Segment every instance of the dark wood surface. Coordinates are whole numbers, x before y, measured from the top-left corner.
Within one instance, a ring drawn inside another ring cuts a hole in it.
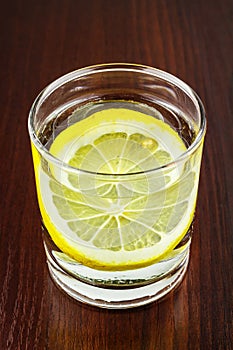
[[[0,110],[1,187],[0,276],[0,350],[44,349],[59,350],[140,350],[233,349],[232,336],[233,263],[232,259],[233,155],[232,61],[233,5],[231,0],[42,0],[9,0],[1,3],[0,20]],[[146,307],[124,311],[104,310],[82,305],[66,296],[55,287],[48,274],[41,237],[40,218],[37,205],[29,140],[27,133],[27,117],[32,102],[41,89],[60,75],[84,66],[103,62],[133,62],[151,65],[175,74],[194,88],[202,98],[207,111],[208,129],[205,145],[191,258],[188,273],[179,289],[160,302],[156,302]]]

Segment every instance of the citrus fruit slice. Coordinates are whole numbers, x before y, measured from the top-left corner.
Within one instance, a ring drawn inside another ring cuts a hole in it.
[[[142,113],[122,108],[113,108],[100,111],[68,127],[57,136],[50,147],[50,152],[72,168],[68,171],[50,164],[50,171],[44,172],[41,167],[38,173],[39,202],[44,223],[54,242],[62,251],[74,259],[90,267],[111,270],[123,270],[146,266],[163,258],[176,246],[186,233],[192,221],[195,205],[196,193],[194,189],[197,185],[195,173],[186,166],[179,167],[171,162],[186,150],[184,143],[175,131],[162,121]],[[169,168],[163,167],[168,163],[172,164]]]

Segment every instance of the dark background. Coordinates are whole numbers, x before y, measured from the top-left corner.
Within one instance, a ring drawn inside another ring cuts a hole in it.
[[[233,110],[232,106],[233,20],[233,3],[229,0],[49,0],[32,1],[27,0],[7,1],[1,2],[0,11],[0,141],[1,159],[0,168],[1,220],[0,243],[0,350],[44,349],[59,350],[141,350],[232,349],[232,326],[233,274],[232,247],[233,161]],[[40,219],[35,193],[34,179],[27,128],[27,117],[32,102],[41,89],[60,75],[84,66],[106,62],[134,62],[154,66],[174,74],[189,84],[199,94],[205,105],[208,121],[208,130],[205,144],[191,259],[188,272],[180,288],[165,299],[142,308],[122,311],[103,310],[83,305],[69,298],[56,288],[48,275],[41,238]]]

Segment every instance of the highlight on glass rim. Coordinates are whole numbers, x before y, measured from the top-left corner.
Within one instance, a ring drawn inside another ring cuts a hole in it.
[[[63,76],[45,88],[35,101],[31,109],[28,122],[32,148],[38,199],[42,221],[42,232],[49,270],[54,281],[60,288],[78,301],[106,308],[128,308],[146,304],[161,298],[180,283],[186,271],[188,263],[198,188],[199,175],[206,124],[204,109],[198,96],[188,85],[170,74],[150,67],[131,64],[105,64],[81,69]]]

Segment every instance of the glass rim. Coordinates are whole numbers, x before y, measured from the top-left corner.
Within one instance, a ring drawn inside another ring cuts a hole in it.
[[[140,64],[132,63],[105,63],[85,67],[72,71],[56,79],[45,87],[36,97],[29,111],[28,124],[28,130],[31,141],[39,152],[55,165],[60,167],[72,173],[78,174],[83,173],[83,174],[96,175],[107,177],[123,177],[143,174],[147,174],[171,168],[174,164],[182,162],[185,158],[190,156],[199,146],[205,136],[207,124],[205,113],[205,109],[201,100],[198,95],[190,86],[180,79],[172,74],[162,70],[152,67]],[[76,168],[71,166],[49,152],[39,139],[34,129],[33,123],[37,110],[43,102],[45,98],[58,88],[76,78],[101,72],[107,72],[110,71],[120,71],[141,72],[165,80],[174,84],[189,96],[197,109],[200,119],[200,126],[193,142],[180,156],[165,164],[154,168],[130,173],[117,174],[104,173]]]

